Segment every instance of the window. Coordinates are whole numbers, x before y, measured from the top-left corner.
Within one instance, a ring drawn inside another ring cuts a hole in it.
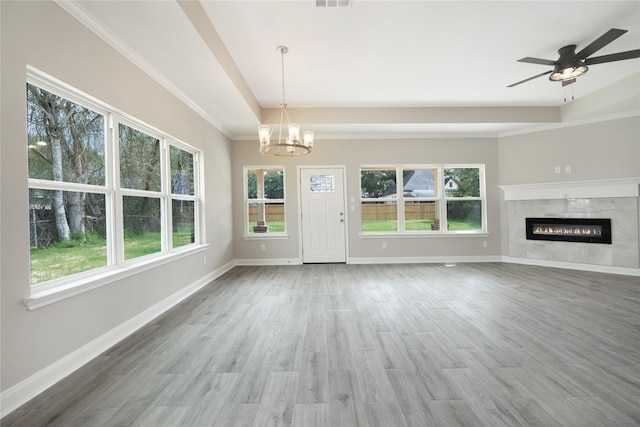
[[[62,284],[93,273],[97,269],[109,270],[140,257],[169,252],[173,249],[198,242],[199,201],[196,174],[198,152],[188,146],[121,114],[114,110],[30,71],[26,88],[27,104],[27,135],[29,194],[29,218],[31,246],[31,285],[40,285],[45,283]]]
[[[245,224],[245,234],[251,235],[266,234],[282,234],[286,233],[285,210],[284,167],[244,167],[246,217]]]
[[[360,172],[361,184],[361,206],[362,232],[367,233],[420,233],[477,232],[486,231],[484,216],[484,167],[480,165],[421,165],[417,166],[383,167],[362,167]]]

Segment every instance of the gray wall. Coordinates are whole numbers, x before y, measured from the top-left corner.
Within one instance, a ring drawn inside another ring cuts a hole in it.
[[[640,177],[640,116],[631,117],[583,124],[500,138],[499,147],[500,181],[502,185],[625,178]],[[564,173],[565,165],[571,165],[571,173]],[[555,174],[555,166],[561,166],[561,174]]]
[[[1,111],[1,248],[1,370],[3,391],[36,373],[220,267],[233,261],[234,251],[232,239],[230,142],[213,127],[52,2],[17,2],[1,1],[1,82],[2,88]],[[27,170],[25,85],[27,64],[32,66],[203,151],[205,168],[206,212],[206,241],[211,244],[206,251],[174,261],[91,291],[33,311],[27,311],[22,301],[30,294]],[[207,265],[202,263],[206,254]]]
[[[233,195],[243,195],[243,166],[276,165],[285,165],[288,227],[289,238],[285,240],[246,240],[242,238],[244,210],[242,197],[234,197],[234,217],[240,219],[233,224],[237,260],[292,258],[299,259],[299,228],[297,165],[346,166],[347,201],[353,196],[356,201],[356,211],[347,213],[347,234],[349,242],[349,258],[364,259],[372,258],[393,259],[448,257],[483,257],[500,255],[500,226],[498,178],[498,143],[496,139],[435,139],[413,140],[320,140],[316,141],[312,155],[295,158],[281,158],[265,157],[259,153],[257,141],[234,142],[232,150],[233,166]],[[429,163],[482,163],[486,165],[488,227],[490,235],[482,237],[387,237],[374,239],[359,237],[361,226],[359,202],[359,169],[361,165],[431,164]],[[260,251],[260,245],[266,242],[267,254]],[[382,250],[382,242],[387,242],[387,249]],[[482,247],[485,240],[488,248]]]

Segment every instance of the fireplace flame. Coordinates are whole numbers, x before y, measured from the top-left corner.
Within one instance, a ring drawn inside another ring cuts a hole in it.
[[[577,226],[555,225],[538,225],[533,228],[533,234],[546,235],[560,235],[583,236],[602,236],[602,226]]]

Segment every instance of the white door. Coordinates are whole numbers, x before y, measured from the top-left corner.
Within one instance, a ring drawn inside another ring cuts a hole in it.
[[[301,168],[300,175],[300,180],[302,223],[302,242],[303,254],[302,258],[304,263],[335,263],[346,262],[346,244],[345,233],[346,223],[344,195],[344,185],[343,168]]]

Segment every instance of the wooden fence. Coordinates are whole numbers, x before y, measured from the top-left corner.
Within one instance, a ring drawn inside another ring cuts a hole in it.
[[[284,205],[274,205],[270,204],[264,206],[265,212],[265,222],[272,222],[277,221],[281,222],[284,221]],[[249,206],[249,222],[258,222],[258,205],[253,204]]]
[[[362,221],[372,221],[397,220],[397,209],[396,204],[362,204]],[[412,220],[435,219],[437,216],[436,203],[405,204],[405,220]],[[267,222],[278,221],[284,221],[284,205],[265,205],[265,219]],[[258,205],[249,205],[249,222],[256,222],[258,219]]]
[[[396,204],[362,204],[362,221],[372,221],[397,220],[397,208]],[[431,203],[410,203],[405,205],[405,220],[414,220],[435,219],[437,216],[436,202]]]

